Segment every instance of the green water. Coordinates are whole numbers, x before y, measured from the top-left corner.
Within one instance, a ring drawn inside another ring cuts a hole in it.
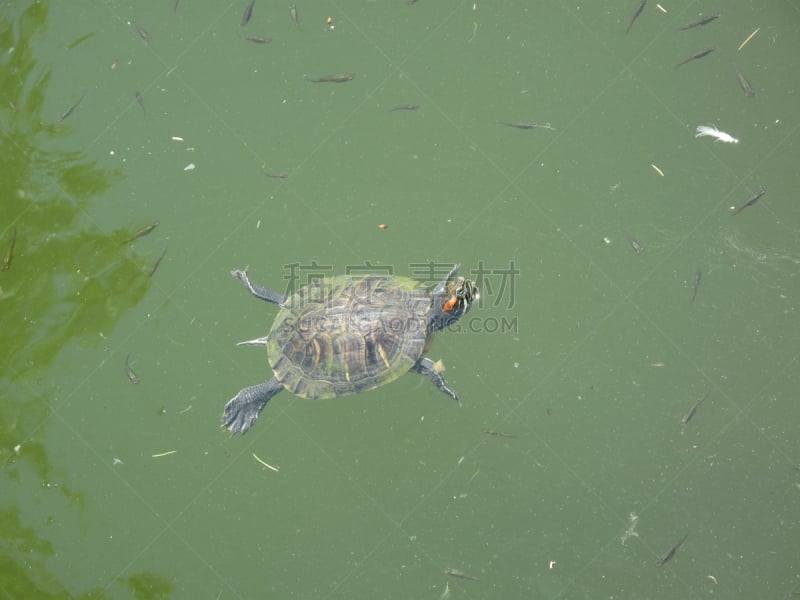
[[[383,1],[297,3],[299,28],[284,4],[256,0],[250,24],[240,25],[247,2],[156,2],[3,2],[0,25],[0,257],[16,242],[0,279],[0,598],[794,598],[800,591],[800,434],[798,430],[800,219],[798,204],[800,7],[792,2],[671,3],[648,2],[628,34],[624,32],[637,3]],[[248,266],[253,279],[284,293],[296,272],[305,277],[365,268],[427,278],[458,261],[483,294],[459,332],[441,332],[429,355],[443,361],[462,408],[415,374],[365,394],[315,403],[279,393],[247,436],[230,437],[219,426],[223,406],[239,389],[270,377],[263,350],[235,344],[265,334],[278,310],[249,296],[228,271]],[[697,125],[713,125],[741,140],[736,146],[694,136]],[[305,79],[353,71],[355,80],[313,84]],[[717,9],[721,18],[686,32],[677,29]],[[747,98],[738,85],[734,63],[756,91]],[[654,564],[688,532],[687,540],[662,567]],[[552,128],[516,129],[497,122],[547,123]],[[715,52],[677,68],[675,64],[712,45]],[[763,185],[766,196],[732,216]],[[270,45],[246,41],[244,35],[272,36]],[[157,220],[149,235],[125,242]],[[680,420],[706,395],[688,424]],[[454,568],[478,580],[445,575]],[[126,356],[139,384],[126,375]]]

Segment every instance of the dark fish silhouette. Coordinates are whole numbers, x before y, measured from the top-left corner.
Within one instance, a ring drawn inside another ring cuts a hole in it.
[[[2,261],[2,265],[0,265],[0,271],[6,271],[10,268],[11,262],[13,258],[13,253],[17,235],[17,230],[14,226],[11,231],[11,235],[8,247]]]
[[[139,104],[143,111],[144,116],[146,116],[146,110],[142,94],[137,90],[136,92],[135,90],[135,97],[138,104]]]
[[[553,130],[555,129],[548,124],[550,123],[542,124],[536,122],[526,121],[510,122],[498,121],[498,125],[499,124],[509,127],[520,129],[534,129],[541,128]]]
[[[766,193],[764,188],[760,187],[757,193],[743,204],[734,210],[731,214],[732,216],[737,214],[746,208],[753,205]]]
[[[699,288],[702,275],[702,270],[698,267],[695,274],[693,282],[693,291],[691,301],[693,303],[698,293]]]
[[[81,103],[83,99],[84,95],[83,94],[80,98],[71,105],[63,112],[59,118],[59,122],[63,121],[70,116]]]
[[[341,74],[336,74],[328,75],[317,78],[307,78],[308,81],[315,83],[323,83],[327,82],[340,83],[350,81],[355,78],[355,73],[343,73]]]
[[[755,93],[751,86],[738,67],[734,65],[736,71],[737,79],[739,83],[742,90],[747,97],[754,97]]]
[[[254,6],[255,0],[250,0],[243,14],[240,24],[243,28],[248,24],[252,17]]]
[[[707,393],[697,401],[695,403],[681,420],[680,423],[682,425],[686,425],[694,416],[696,412],[699,407],[705,400],[708,396],[708,393]]]
[[[689,57],[677,65],[676,66],[678,67],[683,65],[694,60],[696,60],[706,56],[712,52],[717,48],[714,47],[708,47]]]
[[[136,232],[129,238],[124,241],[123,244],[132,242],[151,233],[159,224],[159,221],[155,221],[149,225],[142,228]]]
[[[711,15],[705,17],[701,17],[700,19],[680,28],[681,31],[686,30],[700,26],[703,26],[713,21],[719,17],[720,13],[718,12]]]
[[[153,265],[153,266],[148,274],[149,277],[152,278],[156,272],[167,252],[167,251],[166,247]]]
[[[655,563],[655,567],[661,567],[672,559],[677,551],[686,540],[689,534],[687,532],[680,540],[666,551]]]
[[[640,4],[637,7],[631,17],[628,25],[625,32],[627,34],[630,30],[634,23],[642,12],[646,4],[647,0],[641,0]]]

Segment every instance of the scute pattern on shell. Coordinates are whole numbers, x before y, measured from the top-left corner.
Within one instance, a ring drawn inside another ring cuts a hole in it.
[[[428,318],[432,302],[431,291],[414,279],[384,275],[364,276],[340,276],[324,279],[304,287],[285,301],[268,337],[267,347],[269,362],[277,378],[289,390],[301,398],[324,399],[369,390],[394,380],[407,372],[425,351],[428,335]]]

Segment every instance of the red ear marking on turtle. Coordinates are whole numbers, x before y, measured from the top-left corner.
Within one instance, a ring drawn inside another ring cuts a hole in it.
[[[455,307],[459,299],[457,295],[453,295],[450,299],[445,302],[443,306],[443,311],[447,313],[451,312]]]

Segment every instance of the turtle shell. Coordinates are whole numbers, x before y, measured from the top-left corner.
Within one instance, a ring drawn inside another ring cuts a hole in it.
[[[323,279],[302,288],[284,302],[267,339],[268,359],[276,377],[288,390],[302,398],[323,399],[369,390],[390,382],[409,371],[426,350],[429,316],[432,304],[432,292],[417,281],[409,278],[384,275],[340,276]]]

